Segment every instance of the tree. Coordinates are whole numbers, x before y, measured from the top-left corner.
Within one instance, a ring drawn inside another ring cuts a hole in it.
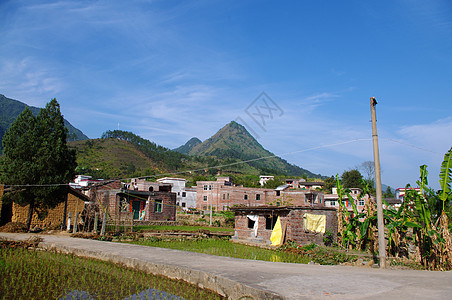
[[[361,182],[362,176],[360,172],[356,169],[353,169],[348,171],[344,171],[341,177],[343,187],[346,188],[360,188],[362,187]]]
[[[322,189],[325,193],[332,193],[332,188],[336,186],[336,180],[334,176],[329,177],[325,178],[324,183],[324,185]]]
[[[67,130],[64,125],[64,120],[60,112],[60,107],[57,101],[53,98],[35,118],[28,107],[21,113],[6,133],[3,140],[4,156],[0,162],[0,180],[6,185],[11,185],[11,191],[4,195],[4,199],[9,202],[11,201],[23,206],[29,205],[26,227],[29,231],[33,213],[37,213],[39,217],[44,217],[49,209],[64,201],[67,194],[67,188],[66,184],[73,180],[75,175],[76,161],[75,151],[67,148]]]
[[[388,186],[386,190],[383,194],[383,198],[393,198],[394,196],[394,195],[390,186]]]

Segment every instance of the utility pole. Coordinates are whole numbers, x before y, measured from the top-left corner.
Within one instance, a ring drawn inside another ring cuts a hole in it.
[[[375,107],[377,103],[375,97],[371,97],[370,100],[371,111],[372,125],[373,149],[374,156],[375,174],[376,187],[377,209],[377,222],[378,230],[379,252],[379,256],[380,268],[385,269],[386,267],[386,250],[384,230],[383,210],[382,203],[381,171],[380,166],[378,139],[376,121],[376,112]]]

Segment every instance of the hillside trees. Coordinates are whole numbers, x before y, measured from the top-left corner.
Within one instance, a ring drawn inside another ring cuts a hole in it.
[[[4,201],[17,203],[22,206],[29,205],[26,227],[30,228],[33,213],[37,212],[39,217],[45,216],[47,210],[54,207],[63,201],[67,192],[67,183],[74,179],[76,163],[75,152],[67,148],[67,130],[64,126],[64,120],[60,112],[60,106],[54,98],[43,108],[35,118],[30,109],[26,108],[19,116],[6,133],[3,140],[4,154],[0,162],[0,181],[7,186],[11,185],[11,190],[2,197]]]

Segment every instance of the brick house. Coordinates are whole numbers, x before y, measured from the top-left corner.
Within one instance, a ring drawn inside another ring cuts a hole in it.
[[[119,181],[111,181],[91,186],[87,194],[97,203],[101,206],[101,213],[107,209],[110,216],[114,219],[121,219],[121,216],[126,214],[134,220],[153,221],[175,221],[176,211],[176,194],[171,192],[172,185],[155,182],[148,182],[143,179],[132,179],[131,183],[122,183]]]
[[[197,181],[197,201],[196,206],[198,210],[206,211],[210,210],[211,204],[214,211],[223,211],[235,206],[241,206],[254,207],[268,205],[282,205],[320,207],[324,207],[323,193],[318,191],[292,188],[290,185],[284,185],[276,189],[260,188],[253,188],[236,185],[231,181],[230,177],[217,177],[217,181]]]
[[[116,194],[115,205],[117,205],[116,209],[122,212],[128,212],[133,214],[133,220],[148,221],[175,221],[176,215],[176,193],[171,192],[171,185],[161,185],[158,190],[148,191],[140,191],[123,189],[122,191]]]
[[[44,219],[40,220],[36,212],[32,215],[31,228],[37,226],[41,228],[60,228],[61,224],[65,224],[67,215],[71,213],[74,217],[77,213],[81,214],[85,208],[85,205],[91,200],[87,196],[74,188],[68,187],[67,200],[58,204],[55,208],[48,210],[47,214]],[[1,221],[2,225],[11,222],[26,223],[29,209],[29,205],[23,206],[14,203],[7,205],[2,205],[1,200],[0,201],[0,208],[2,216]],[[1,190],[0,198],[3,194]]]
[[[278,217],[280,217],[281,223],[285,236],[285,240],[291,240],[301,245],[315,243],[320,245],[324,245],[324,235],[329,234],[335,242],[337,235],[337,217],[335,208],[321,207],[274,206],[261,206],[259,207],[243,207],[231,208],[235,213],[235,233],[232,239],[237,241],[259,243],[266,245],[271,245],[270,237]],[[309,215],[324,216],[324,225],[325,233],[320,232],[310,229],[309,222]]]

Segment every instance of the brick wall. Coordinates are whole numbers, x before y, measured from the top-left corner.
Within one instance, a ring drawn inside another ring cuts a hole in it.
[[[324,207],[323,192],[304,190],[286,190],[278,192],[272,189],[258,188],[252,188],[240,186],[226,185],[224,181],[219,180],[215,181],[197,181],[197,199],[196,208],[199,210],[209,211],[211,204],[214,211],[219,211],[226,210],[234,206],[241,205],[249,207],[253,207],[273,204],[274,206],[278,202],[282,205],[314,207]]]
[[[326,230],[332,234],[335,239],[337,235],[337,221],[336,210],[332,209],[314,208],[304,208],[298,207],[281,210],[270,210],[248,211],[244,210],[236,211],[235,224],[235,238],[239,240],[244,240],[259,241],[265,244],[271,244],[270,237],[273,229],[266,229],[267,218],[273,215],[273,224],[280,216],[282,228],[286,225],[286,240],[292,240],[302,245],[312,243],[323,245],[323,234],[309,231],[304,228],[303,217],[305,213],[309,213],[319,215],[326,215]],[[257,237],[254,234],[253,228],[248,228],[249,222],[247,214],[259,215]]]
[[[163,221],[176,221],[176,193],[160,192],[154,192],[154,196],[150,196],[149,203],[147,208],[146,215],[148,216],[148,220]],[[162,200],[162,212],[155,212],[155,200]]]

